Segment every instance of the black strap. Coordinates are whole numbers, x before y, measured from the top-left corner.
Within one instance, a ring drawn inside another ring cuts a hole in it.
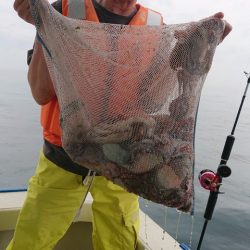
[[[46,140],[44,142],[43,150],[45,157],[59,167],[67,171],[83,176],[84,179],[88,174],[89,170],[90,169],[81,166],[73,162],[71,159],[64,150],[63,148],[56,145],[52,144]]]

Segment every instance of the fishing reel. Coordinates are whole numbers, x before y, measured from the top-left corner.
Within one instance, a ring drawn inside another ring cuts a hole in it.
[[[203,188],[212,192],[217,192],[219,188],[222,184],[222,178],[225,178],[230,176],[231,174],[231,170],[227,165],[223,164],[221,164],[218,168],[216,173],[211,170],[207,169],[201,171],[198,177],[199,179],[200,184]]]

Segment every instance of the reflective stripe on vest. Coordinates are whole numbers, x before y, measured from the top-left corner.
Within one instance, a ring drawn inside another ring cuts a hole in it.
[[[68,0],[68,17],[76,19],[86,19],[85,4],[85,0]]]
[[[150,9],[148,9],[147,24],[145,25],[161,25],[162,23],[162,18],[161,14]]]
[[[76,19],[86,19],[85,2],[85,0],[68,0],[68,17]],[[162,25],[162,18],[161,14],[157,12],[150,9],[148,9],[147,20],[146,26],[147,25]]]

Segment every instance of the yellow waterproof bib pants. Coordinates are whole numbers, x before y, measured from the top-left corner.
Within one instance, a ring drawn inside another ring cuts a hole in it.
[[[87,189],[82,183],[82,177],[78,175],[68,172],[60,168],[51,162],[41,153],[35,174],[30,180],[26,199],[19,216],[14,236],[6,250],[51,250],[67,231],[77,212]],[[139,209],[138,196],[127,192],[122,188],[114,184],[103,177],[98,176],[93,179],[92,187],[90,191],[93,197],[92,211],[93,217],[93,231],[92,238],[94,250],[130,250],[135,249],[139,227]]]

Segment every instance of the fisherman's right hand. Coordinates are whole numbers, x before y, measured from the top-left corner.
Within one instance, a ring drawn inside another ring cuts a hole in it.
[[[34,22],[31,14],[29,1],[27,0],[15,0],[13,6],[13,7],[17,13],[19,17],[23,19],[25,21],[29,23],[34,25]]]

